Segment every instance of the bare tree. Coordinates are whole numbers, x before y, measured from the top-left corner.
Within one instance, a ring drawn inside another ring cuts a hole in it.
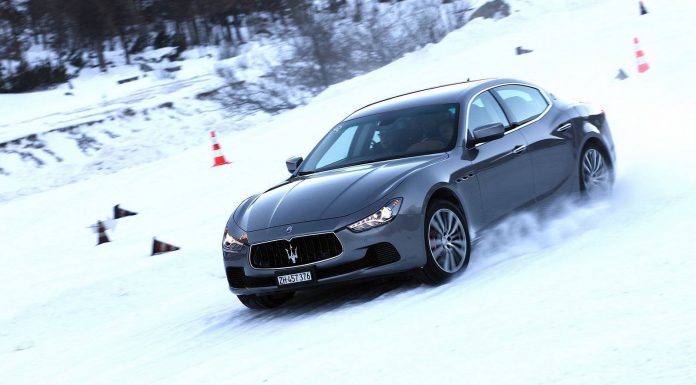
[[[25,64],[24,52],[27,46],[26,37],[24,33],[26,25],[26,17],[12,0],[0,0],[0,58],[4,57],[8,59],[8,71],[12,71],[12,61],[18,61],[21,65]]]

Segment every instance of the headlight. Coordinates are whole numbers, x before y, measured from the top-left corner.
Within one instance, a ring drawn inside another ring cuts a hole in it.
[[[224,237],[223,242],[223,249],[227,251],[237,252],[242,250],[245,245],[246,245],[248,241],[246,233],[244,233],[238,238],[233,236],[225,229]]]
[[[383,225],[391,221],[398,213],[402,202],[402,198],[396,198],[391,200],[383,207],[376,212],[369,216],[348,226],[349,229],[354,232],[360,232]]]

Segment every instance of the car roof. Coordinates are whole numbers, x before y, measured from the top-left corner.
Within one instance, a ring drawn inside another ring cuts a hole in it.
[[[470,91],[476,92],[498,84],[512,83],[527,84],[527,82],[511,79],[488,78],[450,84],[414,91],[375,102],[361,108],[349,115],[344,121],[384,112],[397,110],[420,106],[441,104],[458,103],[462,102],[466,93]]]

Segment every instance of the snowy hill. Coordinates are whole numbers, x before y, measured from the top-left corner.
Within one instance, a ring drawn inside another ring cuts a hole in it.
[[[285,9],[273,15],[263,11],[252,12],[251,8],[275,7],[269,3],[258,2],[246,11],[239,33],[244,43],[212,42],[182,51],[177,47],[149,48],[130,55],[130,65],[125,60],[122,44],[114,45],[114,38],[107,39],[110,50],[103,52],[109,72],[101,72],[96,63],[98,55],[77,54],[86,64],[80,67],[69,66],[69,72],[80,75],[50,90],[13,94],[0,94],[0,201],[56,187],[98,174],[106,174],[163,158],[206,142],[210,128],[223,133],[246,129],[274,114],[305,104],[328,86],[380,67],[427,44],[439,41],[449,32],[475,18],[498,18],[508,14],[509,8],[503,1],[463,0],[408,0],[396,2],[361,0],[341,2],[334,11],[327,10],[325,2],[315,2],[317,9],[309,15],[298,17],[300,3],[281,6]],[[59,54],[46,43],[31,46],[24,55],[29,63],[40,63]],[[320,35],[324,43],[316,48],[324,58],[321,65],[306,51],[315,52],[307,42],[307,35]],[[149,26],[157,30],[175,26],[165,13],[165,21]],[[183,6],[193,0],[180,3],[160,2],[160,6]],[[317,79],[317,67],[327,76]],[[85,10],[73,4],[72,12]],[[223,6],[201,1],[207,6]],[[4,72],[0,66],[0,84]]]
[[[536,4],[521,0],[512,2],[513,15],[496,21],[477,19],[442,40],[380,69],[330,87],[305,106],[276,116],[247,121],[247,131],[221,130],[220,143],[230,165],[213,169],[209,142],[183,151],[174,143],[152,140],[153,151],[166,152],[166,157],[106,175],[91,175],[94,170],[81,164],[52,173],[29,173],[2,186],[3,193],[24,188],[23,178],[39,178],[41,189],[71,179],[74,183],[24,197],[7,196],[0,206],[0,371],[4,384],[191,384],[423,383],[530,384],[696,384],[696,282],[691,229],[696,215],[696,154],[691,147],[696,135],[685,120],[696,101],[693,93],[696,47],[686,41],[695,32],[696,8],[690,0],[645,3],[651,13],[640,17],[635,0],[565,0]],[[242,199],[287,177],[283,161],[290,155],[305,155],[331,126],[358,107],[381,98],[428,86],[491,76],[516,77],[536,82],[559,96],[595,102],[605,109],[612,127],[618,158],[616,187],[612,198],[588,205],[559,207],[555,216],[542,221],[533,213],[521,214],[503,224],[474,250],[468,271],[443,287],[431,288],[406,279],[302,294],[278,311],[256,312],[243,308],[227,290],[219,245],[227,215]],[[107,217],[117,203],[140,214],[118,220],[110,243],[94,248],[96,237],[87,226]],[[196,114],[200,104],[157,108],[153,103],[150,121],[138,117],[133,126],[155,124],[177,107],[192,115],[183,124],[225,125],[227,121]],[[638,36],[651,68],[645,75],[636,72],[633,38]],[[181,247],[178,252],[149,257],[153,236]],[[534,50],[529,55],[515,56],[517,45]],[[630,77],[622,81],[613,78],[621,67]],[[127,163],[129,142],[121,150]]]

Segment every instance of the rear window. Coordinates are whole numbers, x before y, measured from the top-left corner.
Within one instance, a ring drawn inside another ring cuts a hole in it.
[[[504,127],[508,127],[509,123],[500,107],[495,99],[490,93],[486,91],[475,98],[469,107],[468,120],[468,128],[471,133],[477,128],[490,124],[501,123]]]
[[[531,87],[516,85],[505,85],[492,90],[502,101],[512,115],[511,119],[513,123],[520,124],[531,120],[542,114],[548,106],[548,102],[539,90]]]

